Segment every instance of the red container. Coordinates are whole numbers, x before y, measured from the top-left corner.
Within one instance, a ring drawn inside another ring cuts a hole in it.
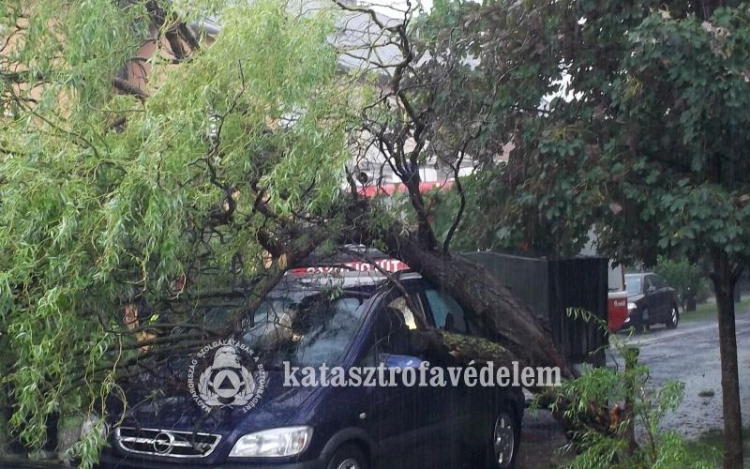
[[[608,292],[608,326],[610,331],[614,332],[620,329],[623,325],[628,316],[627,301],[627,291]]]

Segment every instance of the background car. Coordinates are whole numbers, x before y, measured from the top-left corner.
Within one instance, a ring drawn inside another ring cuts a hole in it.
[[[648,272],[642,273],[626,274],[625,279],[628,303],[628,317],[623,325],[625,328],[633,326],[640,330],[648,329],[651,325],[663,323],[669,328],[676,328],[680,318],[677,297],[675,289],[671,288],[661,276]]]

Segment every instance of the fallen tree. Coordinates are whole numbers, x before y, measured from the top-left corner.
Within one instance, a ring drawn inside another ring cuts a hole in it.
[[[454,297],[483,328],[491,333],[493,340],[507,350],[513,359],[517,360],[524,366],[560,367],[563,377],[570,378],[574,376],[564,357],[560,354],[552,340],[551,334],[544,321],[514,295],[482,266],[461,256],[456,256],[437,251],[427,249],[413,236],[396,236],[387,238],[390,253],[405,261],[411,268],[419,272],[434,284],[438,285]],[[469,360],[486,354],[480,350],[470,351],[464,346],[461,353]],[[496,361],[502,361],[502,357],[496,357]]]
[[[198,8],[186,14],[165,1],[131,5],[124,9],[103,0],[67,6],[60,11],[44,3],[11,2],[2,21],[8,39],[0,62],[2,107],[11,110],[0,128],[2,210],[0,224],[3,341],[17,353],[2,385],[13,403],[10,428],[26,446],[41,447],[46,439],[47,418],[54,413],[66,417],[87,409],[103,412],[104,396],[119,391],[119,380],[140,372],[135,366],[169,351],[189,350],[216,333],[197,324],[178,324],[192,332],[176,335],[164,334],[177,324],[149,321],[143,307],[193,301],[199,295],[223,295],[227,287],[247,291],[244,303],[235,311],[232,324],[257,307],[290,267],[322,245],[346,241],[375,243],[451,293],[492,336],[494,344],[433,332],[458,359],[559,367],[565,379],[575,375],[556,348],[543,321],[475,263],[450,254],[450,244],[466,203],[459,180],[454,184],[463,203],[443,240],[439,241],[430,218],[431,200],[420,192],[418,168],[424,161],[428,140],[438,141],[429,111],[441,82],[423,82],[412,73],[414,57],[405,21],[386,24],[372,11],[341,4],[348,14],[364,15],[383,30],[390,46],[400,50],[395,64],[374,64],[388,78],[371,87],[370,72],[339,75],[338,51],[327,43],[336,20],[327,14],[294,16],[279,3],[268,1],[233,7],[210,47],[200,46],[189,24],[205,13]],[[407,187],[406,203],[395,206],[361,198],[351,171],[344,171],[352,150],[374,147],[383,154],[384,163]],[[444,145],[440,158],[457,176],[469,144],[479,135],[481,124],[471,123],[472,130],[459,144]],[[103,443],[97,433],[77,449],[89,464]],[[148,29],[155,33],[151,57],[133,56]],[[51,50],[63,51],[23,81],[17,71],[31,68]],[[200,283],[206,271],[225,275],[223,285]],[[132,49],[112,47],[113,29]],[[122,317],[135,304],[142,316],[137,322]],[[353,143],[350,135],[367,135]],[[348,179],[350,191],[340,187]]]

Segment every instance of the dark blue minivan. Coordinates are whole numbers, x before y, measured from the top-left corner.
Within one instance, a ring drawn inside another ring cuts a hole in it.
[[[414,273],[403,273],[387,276],[371,272],[350,272],[331,276],[288,276],[249,317],[244,319],[231,339],[211,342],[187,359],[183,358],[169,365],[177,371],[174,386],[162,386],[146,379],[134,389],[124,418],[112,423],[110,446],[103,451],[102,467],[145,468],[209,468],[342,469],[442,467],[513,468],[518,449],[525,397],[519,387],[471,386],[462,381],[441,380],[435,370],[456,365],[446,350],[425,339],[427,329],[437,329],[459,334],[482,335],[455,300]],[[210,308],[201,313],[219,320],[222,312]]]

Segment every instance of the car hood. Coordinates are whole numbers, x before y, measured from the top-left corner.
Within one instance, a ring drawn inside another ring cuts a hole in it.
[[[269,371],[266,378],[265,387],[258,395],[258,401],[250,407],[235,405],[223,405],[207,406],[201,403],[199,394],[184,390],[160,397],[145,399],[131,408],[121,426],[133,426],[141,428],[152,428],[227,434],[235,431],[246,433],[285,425],[305,412],[305,403],[315,394],[324,390],[319,388],[284,386],[284,372]]]

